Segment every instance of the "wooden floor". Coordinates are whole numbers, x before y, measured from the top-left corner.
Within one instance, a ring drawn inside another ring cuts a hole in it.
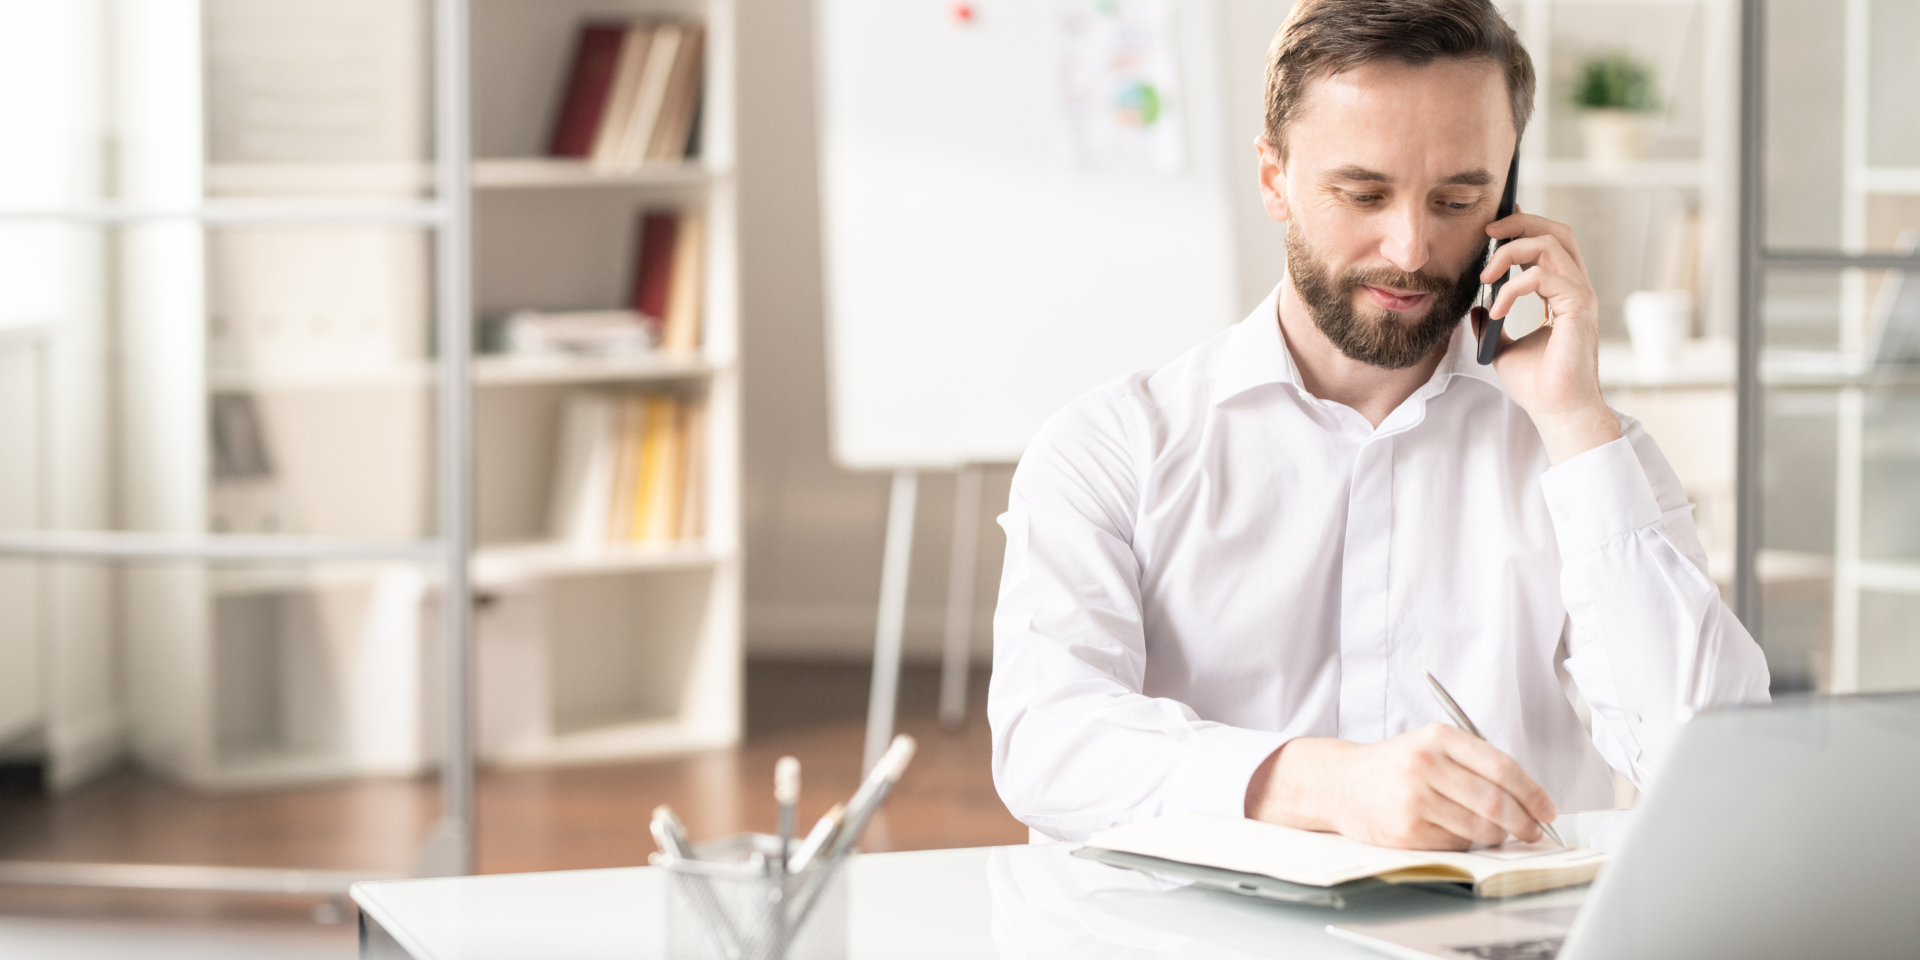
[[[857,786],[867,697],[868,669],[860,664],[755,662],[747,670],[747,737],[737,750],[642,763],[536,770],[483,770],[478,781],[479,869],[488,873],[642,864],[653,847],[646,828],[648,810],[658,803],[671,803],[697,838],[773,828],[772,767],[778,757],[791,753],[804,763],[803,822],[809,822]],[[437,810],[438,792],[432,780],[376,780],[256,793],[202,794],[126,771],[59,798],[0,793],[0,859],[170,863],[404,871]],[[1009,816],[993,791],[989,772],[990,744],[984,717],[985,671],[972,676],[968,724],[957,734],[944,733],[936,723],[937,670],[910,665],[903,675],[898,727],[920,740],[920,753],[864,842],[868,850],[901,850],[1024,842],[1025,830]]]
[[[482,770],[478,788],[478,869],[491,873],[639,865],[654,848],[647,832],[648,811],[658,803],[672,803],[696,839],[775,827],[771,769],[779,756],[793,754],[803,762],[802,824],[851,794],[858,782],[869,672],[863,664],[753,662],[747,670],[747,736],[739,749],[660,761],[544,770]],[[406,872],[437,811],[437,788],[431,780],[377,780],[248,794],[200,794],[125,771],[58,798],[0,792],[0,859],[229,865]],[[936,721],[937,669],[910,666],[903,675],[898,726],[921,743],[914,764],[862,841],[864,850],[907,850],[1026,842],[1026,830],[1007,813],[990,784],[990,742],[984,716],[985,670],[971,677],[968,723],[955,735],[942,731]],[[0,913],[84,913],[107,910],[153,916],[179,910],[220,917],[312,907],[221,899],[0,888]]]

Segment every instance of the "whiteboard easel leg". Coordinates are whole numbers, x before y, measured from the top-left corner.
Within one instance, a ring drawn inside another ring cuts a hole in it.
[[[978,522],[981,493],[981,468],[968,464],[957,471],[955,482],[954,511],[939,714],[944,729],[955,732],[963,726],[965,719],[975,582]]]
[[[862,771],[870,771],[882,756],[892,738],[898,685],[918,480],[917,471],[904,469],[895,472],[892,485],[877,623],[872,681]]]

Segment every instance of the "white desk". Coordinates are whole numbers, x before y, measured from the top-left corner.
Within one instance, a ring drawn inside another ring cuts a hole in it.
[[[1072,857],[1066,845],[947,850],[858,856],[850,863],[849,960],[1070,957],[1079,960],[1168,958],[1230,960],[1258,957],[1319,958],[1380,958],[1323,932],[1330,922],[1367,922],[1425,914],[1490,908],[1499,904],[1415,889],[1393,890],[1342,910],[1271,903],[1188,889]],[[520,960],[537,957],[559,960],[646,960],[665,956],[665,875],[650,867],[355,884],[351,895],[362,910],[362,956],[386,960]],[[1585,894],[1580,888],[1534,899],[1541,904],[1567,902]]]

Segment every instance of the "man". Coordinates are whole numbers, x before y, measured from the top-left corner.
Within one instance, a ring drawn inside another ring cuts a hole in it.
[[[1520,41],[1487,0],[1301,0],[1269,50],[1266,129],[1256,144],[1265,210],[1287,229],[1287,278],[1249,318],[1161,370],[1134,374],[1078,400],[1048,422],[1021,462],[1002,524],[1008,535],[990,700],[996,786],[1013,814],[1042,834],[1070,840],[1118,823],[1189,811],[1246,816],[1403,847],[1446,848],[1538,837],[1558,812],[1613,806],[1610,766],[1643,787],[1690,709],[1768,698],[1763,655],[1718,597],[1678,479],[1639,424],[1606,408],[1597,382],[1598,302],[1569,227],[1523,212],[1495,221],[1509,163],[1530,113],[1535,77]],[[1549,324],[1503,347],[1492,368],[1476,365],[1467,312],[1478,286],[1521,265],[1490,311],[1503,318],[1517,297],[1535,293],[1547,305]],[[1422,673],[1438,676],[1489,740],[1484,743],[1444,723]],[[1590,739],[1568,697],[1569,683],[1592,709]],[[1513,240],[1480,270],[1489,236]]]

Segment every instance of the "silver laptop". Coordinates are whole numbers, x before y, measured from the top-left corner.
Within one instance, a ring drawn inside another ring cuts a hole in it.
[[[1690,958],[1920,957],[1920,693],[1785,700],[1772,706],[1703,712],[1683,728],[1614,858],[1579,904],[1534,897],[1492,910],[1391,923],[1329,926],[1329,932],[1393,956],[1450,960],[1592,960]]]

